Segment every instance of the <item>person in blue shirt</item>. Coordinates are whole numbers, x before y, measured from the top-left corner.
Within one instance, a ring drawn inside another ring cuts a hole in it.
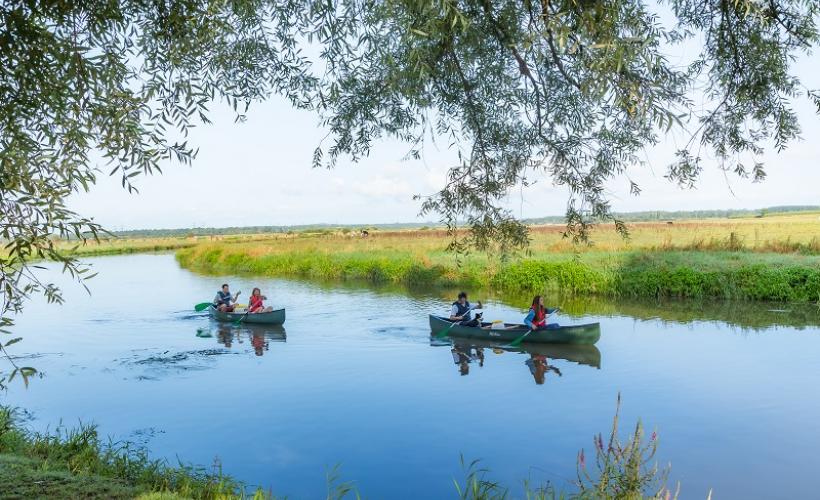
[[[529,327],[532,330],[544,329],[557,326],[557,324],[547,325],[547,317],[558,310],[557,308],[545,308],[542,296],[538,295],[534,297],[528,313],[524,320],[525,325]]]
[[[482,305],[480,301],[475,305],[470,304],[467,298],[467,293],[462,291],[458,295],[458,300],[452,304],[449,319],[451,321],[458,321],[460,325],[469,326],[480,326],[479,318],[472,318],[472,311],[476,309],[482,309]]]
[[[232,296],[229,290],[229,284],[223,284],[220,291],[217,292],[213,302],[214,306],[221,312],[233,312],[235,308],[235,303],[241,291]]]

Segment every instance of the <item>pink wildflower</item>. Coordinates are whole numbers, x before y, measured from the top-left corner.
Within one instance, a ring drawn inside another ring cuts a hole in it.
[[[597,440],[596,444],[599,450],[602,451],[603,451],[603,444],[602,437],[600,434],[597,436]]]
[[[653,431],[651,437],[651,441],[654,441],[657,437],[657,435],[655,431]]]
[[[579,457],[579,463],[581,468],[585,468],[585,457],[583,448],[580,452]]]

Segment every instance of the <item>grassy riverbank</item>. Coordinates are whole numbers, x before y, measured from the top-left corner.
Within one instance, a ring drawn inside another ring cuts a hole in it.
[[[185,498],[232,498],[241,488],[239,484],[227,477],[192,467],[170,467],[161,461],[148,459],[146,451],[127,443],[110,443],[100,438],[94,426],[84,426],[74,429],[57,428],[53,433],[42,434],[27,431],[20,425],[19,415],[7,408],[0,408],[0,498],[19,499],[42,498],[69,499],[110,499],[173,500]]]
[[[183,266],[200,272],[224,274],[240,273],[263,276],[290,276],[314,279],[359,280],[377,283],[397,283],[412,286],[425,285],[479,287],[515,292],[634,297],[673,297],[812,302],[820,300],[820,222],[817,214],[801,214],[763,219],[687,221],[661,225],[654,223],[632,225],[632,239],[624,242],[613,230],[599,229],[595,234],[596,246],[577,248],[561,237],[562,226],[545,226],[533,228],[533,240],[528,253],[505,262],[480,254],[465,255],[459,260],[445,249],[449,240],[443,230],[405,231],[372,234],[368,239],[337,233],[310,235],[272,236],[252,242],[207,242],[177,251],[177,258]]]
[[[198,272],[226,274],[241,273],[263,276],[286,276],[317,279],[442,286],[484,287],[510,292],[631,297],[672,297],[809,302],[820,301],[820,212],[801,212],[762,217],[631,223],[631,238],[625,241],[609,226],[600,226],[593,234],[594,246],[578,248],[562,237],[563,225],[532,226],[532,242],[527,253],[503,263],[480,253],[457,258],[445,250],[450,240],[445,231],[436,228],[393,231],[372,230],[368,239],[349,229],[315,228],[298,232],[147,238],[114,238],[77,247],[72,253],[83,256],[174,250],[181,265]]]

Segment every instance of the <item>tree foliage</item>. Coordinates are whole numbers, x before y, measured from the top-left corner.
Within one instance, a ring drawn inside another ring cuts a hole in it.
[[[168,159],[189,164],[197,150],[185,140],[190,129],[198,123],[208,122],[208,107],[213,100],[228,102],[237,112],[238,121],[249,103],[276,92],[288,96],[296,106],[305,106],[304,99],[312,85],[292,36],[295,26],[279,6],[263,1],[224,2],[194,1],[169,2],[92,0],[85,2],[7,1],[0,8],[0,223],[0,283],[3,319],[0,330],[12,324],[8,312],[18,312],[29,295],[42,292],[49,301],[60,301],[59,289],[40,281],[29,263],[46,258],[61,263],[64,270],[81,280],[90,276],[88,268],[56,247],[54,239],[71,237],[80,242],[97,237],[103,229],[93,220],[69,211],[65,199],[73,193],[90,189],[101,172],[120,176],[123,187],[132,192],[136,175],[158,173]]]
[[[423,212],[440,212],[451,226],[465,216],[473,230],[471,242],[483,248],[493,241],[523,243],[527,232],[498,203],[515,184],[546,176],[569,189],[568,234],[585,239],[590,221],[612,219],[605,182],[623,175],[627,167],[641,163],[642,152],[675,127],[691,135],[667,171],[669,179],[684,186],[694,186],[702,169],[702,155],[713,152],[723,169],[761,181],[766,173],[758,159],[767,143],[782,148],[800,132],[792,103],[802,93],[816,100],[818,95],[805,88],[789,69],[794,58],[818,44],[818,3],[808,0],[662,0],[658,3],[641,0],[594,1],[584,0],[402,0],[327,5],[315,21],[329,67],[319,89],[319,110],[335,136],[326,163],[332,165],[339,154],[365,155],[374,139],[387,134],[421,145],[427,136],[444,137],[459,151],[459,164],[451,168],[445,189],[422,204]],[[702,42],[703,51],[685,66],[676,66],[667,56],[677,44]],[[656,12],[670,11],[675,25],[665,27]],[[632,192],[639,193],[641,187],[631,183]]]
[[[156,173],[170,160],[189,164],[197,150],[186,138],[191,127],[208,122],[208,108],[215,100],[230,103],[241,122],[248,105],[276,93],[317,114],[330,135],[314,154],[315,166],[334,166],[341,157],[362,158],[379,138],[394,137],[410,143],[410,157],[418,157],[426,141],[446,141],[459,155],[441,192],[422,201],[422,212],[437,213],[451,226],[464,219],[473,228],[468,243],[483,249],[498,241],[504,247],[526,244],[527,230],[499,203],[512,186],[545,176],[569,189],[568,234],[585,237],[590,221],[613,218],[604,185],[641,161],[641,153],[674,127],[692,136],[669,167],[668,178],[685,186],[696,184],[705,152],[715,154],[724,169],[759,180],[766,174],[758,158],[767,145],[783,148],[800,133],[793,100],[804,94],[820,105],[820,93],[806,89],[790,70],[792,61],[818,44],[818,2],[811,0],[500,0],[185,0],[181,1],[137,0],[70,2],[8,0],[0,8],[0,233],[6,248],[0,260],[3,312],[20,310],[24,298],[37,291],[59,301],[59,290],[40,282],[28,264],[35,259],[52,259],[80,279],[88,274],[83,265],[55,249],[53,237],[95,238],[103,230],[95,221],[69,211],[64,202],[71,193],[90,189],[100,173],[118,175],[129,192],[137,175]],[[703,52],[681,67],[667,59],[671,48],[690,39],[703,44]],[[675,23],[662,23],[658,13],[668,11]],[[693,87],[705,96],[704,103],[693,100]]]

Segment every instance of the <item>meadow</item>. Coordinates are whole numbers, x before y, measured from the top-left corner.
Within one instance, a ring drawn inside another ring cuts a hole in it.
[[[265,276],[289,276],[313,279],[352,280],[420,286],[425,285],[478,287],[510,292],[556,293],[571,295],[711,298],[808,302],[820,301],[820,213],[800,213],[759,218],[687,220],[630,224],[630,238],[624,239],[609,226],[600,226],[594,231],[591,245],[576,245],[563,236],[563,225],[532,226],[530,248],[511,257],[477,253],[455,255],[446,249],[451,239],[443,229],[392,231],[372,231],[366,239],[355,233],[330,230],[206,241],[177,251],[177,260],[186,268],[205,273],[241,273]]]
[[[693,219],[629,223],[629,237],[625,239],[610,225],[598,225],[593,232],[590,244],[575,244],[564,236],[565,227],[560,224],[530,226],[530,247],[513,255],[493,255],[478,252],[456,255],[446,249],[453,238],[442,228],[391,230],[370,229],[368,238],[349,228],[315,228],[290,232],[251,234],[107,238],[88,243],[64,242],[59,244],[76,256],[86,256],[174,250],[181,265],[199,273],[236,273],[329,280],[354,280],[375,283],[394,283],[412,286],[452,286],[475,287],[515,293],[557,293],[568,295],[710,298],[807,302],[820,302],[820,212],[795,212],[760,217]]]

